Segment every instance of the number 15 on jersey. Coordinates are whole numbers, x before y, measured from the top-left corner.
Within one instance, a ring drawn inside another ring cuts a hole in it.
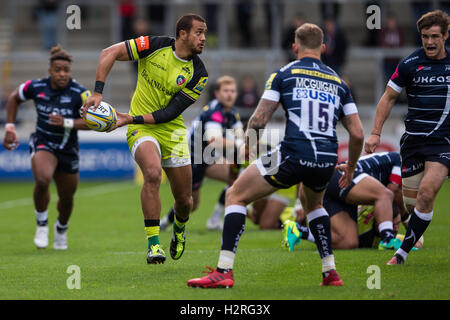
[[[329,136],[334,136],[334,128],[333,124],[335,107],[339,105],[340,99],[338,96],[323,92],[320,92],[316,90],[309,89],[295,88],[293,95],[293,100],[299,101],[301,110],[300,126],[300,130],[304,132],[309,132]]]

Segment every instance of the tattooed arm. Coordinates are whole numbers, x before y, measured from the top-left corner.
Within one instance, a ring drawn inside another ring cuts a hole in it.
[[[254,112],[250,118],[248,122],[246,133],[246,138],[248,138],[248,133],[250,129],[255,130],[259,133],[259,129],[264,129],[265,126],[278,106],[278,102],[273,101],[265,99],[260,99],[260,100]],[[258,139],[259,142],[259,136],[257,133]]]
[[[278,102],[265,99],[261,98],[254,112],[250,118],[248,122],[245,138],[246,159],[248,160],[250,144],[258,145],[260,137],[262,134],[262,130],[270,119],[272,115],[278,106]],[[256,141],[252,141],[251,136],[256,137]]]

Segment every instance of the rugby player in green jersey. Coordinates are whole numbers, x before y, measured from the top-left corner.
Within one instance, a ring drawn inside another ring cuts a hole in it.
[[[173,226],[173,235],[170,245],[170,255],[175,260],[180,258],[185,248],[185,225],[188,220],[192,205],[192,177],[190,156],[182,112],[197,100],[207,84],[208,74],[201,60],[197,55],[201,53],[205,45],[207,27],[204,18],[195,14],[186,14],[176,22],[176,39],[163,36],[144,36],[115,44],[103,50],[100,57],[96,74],[95,93],[85,102],[84,111],[92,106],[97,107],[102,100],[102,90],[108,74],[116,60],[122,61],[135,60],[139,61],[137,85],[132,99],[129,113],[118,113],[119,118],[115,128],[128,125],[127,138],[130,152],[143,173],[144,181],[141,193],[141,202],[148,244],[147,264],[164,263],[166,257],[159,241],[161,203],[159,193],[161,178],[161,171],[163,167],[169,180],[175,201],[175,220]]]

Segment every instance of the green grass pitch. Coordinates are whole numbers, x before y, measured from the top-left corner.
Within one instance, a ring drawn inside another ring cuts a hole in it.
[[[171,260],[169,253],[170,231],[161,231],[161,242],[168,257],[164,265],[146,265],[146,242],[139,199],[140,187],[131,182],[81,182],[76,197],[75,208],[68,233],[69,249],[63,252],[52,250],[53,232],[51,230],[49,248],[38,251],[34,246],[35,217],[31,198],[33,186],[31,182],[0,182],[0,299],[188,299],[217,299],[222,300],[241,299],[450,299],[449,265],[450,233],[450,180],[445,183],[436,201],[434,218],[425,235],[424,249],[411,253],[406,264],[402,266],[385,266],[393,252],[373,250],[346,250],[334,251],[338,270],[344,282],[344,286],[339,288],[326,288],[318,286],[321,279],[321,268],[319,256],[313,244],[304,242],[291,254],[280,248],[281,231],[259,231],[249,220],[240,242],[234,267],[235,287],[231,289],[194,289],[186,286],[187,279],[200,276],[205,265],[216,267],[221,240],[221,232],[207,232],[205,223],[224,184],[212,181],[205,181],[199,210],[192,215],[187,228],[187,246],[183,257],[177,261]],[[71,265],[79,265],[81,274],[81,289],[68,289],[66,283],[69,276],[66,269]],[[366,269],[371,265],[378,265],[381,271],[381,289],[367,289],[367,281],[370,275]],[[162,212],[166,212],[173,202],[169,185],[165,183],[161,186]],[[52,195],[49,210],[49,224],[52,228],[56,218],[56,191],[52,184]]]

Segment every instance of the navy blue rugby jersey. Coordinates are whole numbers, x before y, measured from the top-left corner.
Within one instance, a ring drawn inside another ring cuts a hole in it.
[[[376,153],[360,157],[357,163],[356,171],[366,173],[371,176],[380,181],[385,186],[390,183],[394,183],[400,186],[402,185],[401,172],[401,160],[399,152],[383,152],[379,153]]]
[[[400,62],[387,85],[396,91],[400,93],[402,88],[406,88],[408,107],[408,111],[405,121],[406,133],[412,135],[418,135],[436,138],[448,138],[450,135],[450,119],[449,115],[450,107],[450,56],[448,50],[446,58],[439,60],[434,60],[427,57],[423,48],[420,48],[404,59]]]
[[[78,145],[77,129],[73,129],[50,125],[49,120],[49,115],[53,113],[57,113],[61,115],[65,118],[71,118],[73,119],[80,118],[79,110],[89,95],[90,97],[90,91],[85,88],[70,78],[68,85],[63,90],[55,90],[50,87],[50,77],[40,79],[28,80],[19,86],[19,95],[22,101],[32,99],[35,103],[37,114],[37,120],[36,133],[47,141],[49,146],[56,150],[70,149]]]
[[[321,162],[336,162],[338,145],[335,126],[338,120],[347,115],[357,113],[357,109],[348,87],[335,71],[317,59],[307,57],[291,62],[269,76],[262,99],[280,102],[286,114],[287,120],[284,137],[281,143],[281,150],[293,158]]]
[[[204,105],[202,112],[193,120],[190,132],[190,139],[191,157],[197,156],[201,157],[204,149],[208,144],[208,141],[203,140],[205,132],[210,129],[217,130],[217,129],[222,130],[222,136],[227,139],[233,140],[235,138],[233,134],[230,136],[231,131],[238,129],[242,129],[243,125],[239,115],[235,108],[230,108],[227,112],[217,99],[213,99],[205,107]],[[232,130],[226,130],[228,129],[234,129]]]

